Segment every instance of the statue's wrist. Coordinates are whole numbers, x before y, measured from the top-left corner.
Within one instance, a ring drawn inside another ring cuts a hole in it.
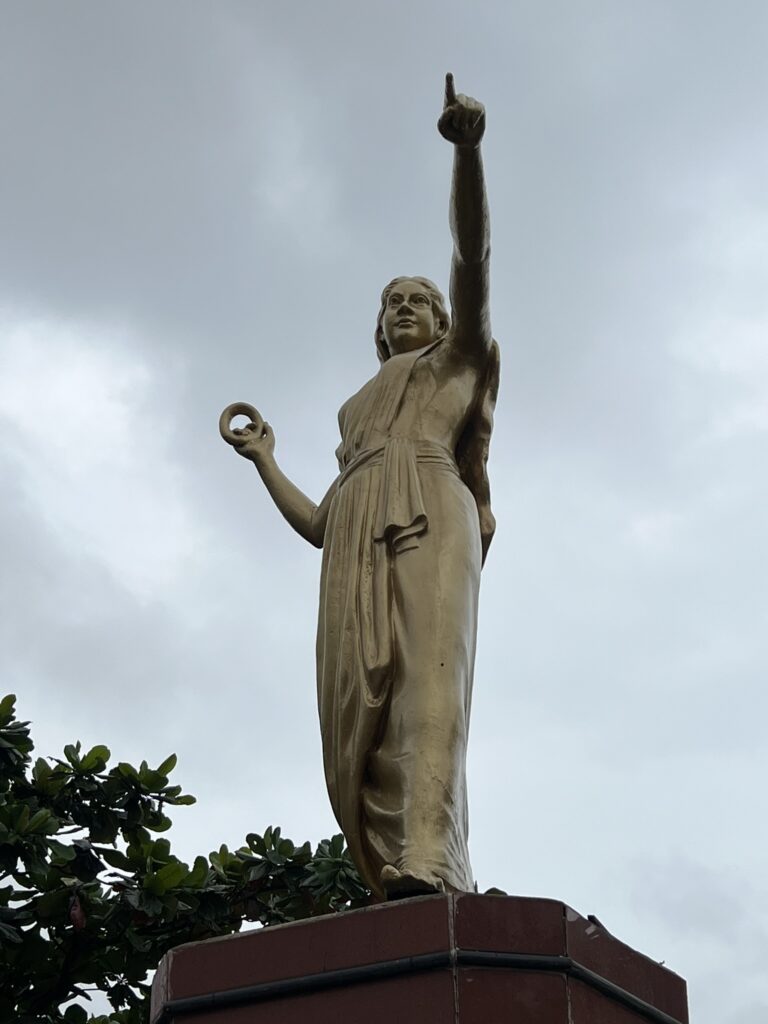
[[[256,468],[262,476],[268,473],[277,466],[273,453],[261,453],[251,458]]]

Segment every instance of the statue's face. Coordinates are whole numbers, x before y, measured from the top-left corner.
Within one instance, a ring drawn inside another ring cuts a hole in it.
[[[430,297],[422,285],[418,282],[405,279],[396,284],[388,297],[382,321],[384,337],[389,350],[392,355],[418,349],[430,344],[435,338],[437,325]]]

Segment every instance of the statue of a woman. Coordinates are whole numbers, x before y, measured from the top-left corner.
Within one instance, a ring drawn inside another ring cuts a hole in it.
[[[484,108],[476,100],[456,94],[449,74],[439,132],[455,146],[450,218],[454,245],[450,280],[451,318],[435,285],[421,277],[397,277],[384,289],[374,337],[381,368],[340,410],[339,475],[317,507],[286,478],[274,459],[274,432],[259,420],[228,435],[237,452],[254,463],[280,512],[300,534],[323,551],[317,648],[317,683],[326,780],[332,805],[361,876],[376,894],[390,896],[473,889],[469,858],[465,763],[474,665],[480,571],[494,528],[485,469],[499,374],[498,349],[492,339],[489,315],[489,228],[480,146],[485,124]]]

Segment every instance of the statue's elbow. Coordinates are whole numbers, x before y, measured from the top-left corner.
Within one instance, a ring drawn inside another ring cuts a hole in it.
[[[325,531],[325,523],[321,526],[314,523],[307,538],[312,545],[318,549],[322,549],[324,545]]]
[[[459,267],[470,267],[487,266],[490,262],[490,241],[481,238],[462,241],[454,246],[454,257]]]

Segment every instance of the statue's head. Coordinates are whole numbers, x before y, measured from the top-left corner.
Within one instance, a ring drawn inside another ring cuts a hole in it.
[[[450,327],[450,319],[443,296],[433,282],[423,277],[397,277],[386,286],[382,294],[375,334],[376,349],[382,363],[392,355],[421,348],[445,337]]]

